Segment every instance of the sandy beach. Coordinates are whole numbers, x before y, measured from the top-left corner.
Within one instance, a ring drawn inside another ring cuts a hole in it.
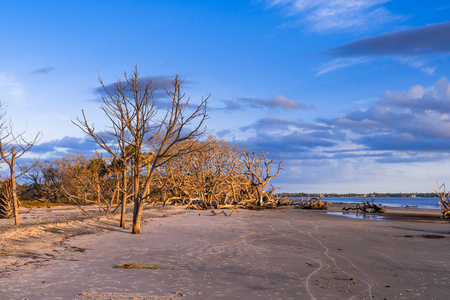
[[[131,235],[129,229],[118,228],[116,217],[109,217],[93,210],[87,216],[75,208],[45,208],[22,212],[23,225],[14,228],[12,220],[0,220],[0,283],[0,299],[249,299],[445,299],[450,293],[450,223],[439,219],[439,211],[412,209],[389,209],[382,220],[359,219],[286,207],[261,211],[239,210],[228,217],[222,214],[213,216],[210,211],[189,211],[181,207],[149,207],[146,211],[141,235]],[[141,268],[116,268],[125,265],[141,266]],[[340,212],[338,205],[328,211]]]

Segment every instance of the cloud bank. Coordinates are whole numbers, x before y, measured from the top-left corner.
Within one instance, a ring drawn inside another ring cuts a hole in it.
[[[441,78],[431,87],[416,85],[405,91],[385,91],[371,106],[356,110],[350,111],[338,118],[333,119],[324,118],[311,123],[289,120],[277,117],[262,118],[250,125],[240,128],[242,132],[253,133],[251,137],[243,141],[249,148],[256,149],[263,148],[280,156],[296,160],[301,152],[301,160],[331,160],[369,158],[376,162],[389,163],[435,161],[442,160],[450,150],[450,82],[445,78]]]
[[[247,109],[251,108],[264,109],[269,109],[296,110],[301,109],[305,110],[315,108],[312,106],[307,106],[306,104],[298,102],[283,95],[278,95],[274,97],[266,99],[260,98],[239,98],[236,100],[222,100],[224,107],[218,109],[229,111]]]
[[[450,22],[444,22],[411,29],[392,32],[372,37],[368,37],[337,47],[325,51],[325,54],[335,58],[329,62],[324,64],[317,73],[319,76],[329,72],[354,65],[364,63],[379,58],[386,57],[420,71],[428,75],[433,75],[436,69],[436,65],[430,65],[430,60],[433,61],[432,56],[450,55]]]
[[[341,57],[379,56],[418,56],[439,53],[450,53],[450,22],[444,22],[407,30],[397,31],[373,37],[369,37],[340,46],[329,50],[328,53],[334,56]]]

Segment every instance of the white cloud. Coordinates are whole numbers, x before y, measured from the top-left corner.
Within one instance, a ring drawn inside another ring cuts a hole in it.
[[[357,57],[359,58],[341,58],[335,59],[329,62],[322,65],[321,69],[317,71],[316,76],[320,76],[329,72],[348,67],[354,65],[364,63],[370,61],[370,59],[365,58],[361,58]]]
[[[251,98],[241,98],[240,100],[247,103],[258,106],[272,108],[295,109],[307,109],[306,105],[302,103],[300,103],[292,99],[290,99],[283,95],[277,95],[274,97],[269,99]]]
[[[406,65],[415,69],[419,70],[425,74],[429,75],[433,75],[436,69],[436,66],[433,66],[427,65],[427,60],[426,62],[423,58],[402,56],[400,57],[395,57],[394,60],[395,60]]]
[[[382,5],[391,0],[356,0],[352,1],[346,0],[264,0],[269,7],[281,7],[290,15],[299,15],[301,22],[307,21],[311,30],[321,33],[325,33],[330,31],[359,30],[387,23],[399,18],[399,17],[390,12]]]
[[[413,141],[424,141],[416,144],[425,150],[427,143],[431,145],[430,141],[433,140],[441,144],[446,147],[450,142],[450,83],[446,78],[442,78],[435,83],[433,87],[427,88],[420,85],[416,85],[405,91],[387,91],[382,94],[379,101],[364,111],[355,111],[348,113],[346,117],[335,121],[336,125],[346,128],[350,128],[354,132],[360,133],[365,136],[366,141],[370,136],[375,137],[372,141],[378,139],[377,144],[382,148],[382,142],[386,140],[386,133],[394,141]],[[431,151],[433,147],[429,146],[427,150]]]
[[[16,79],[12,76],[4,72],[0,73],[0,101],[4,101],[8,102],[13,101],[23,101],[24,89],[20,83],[16,81]]]

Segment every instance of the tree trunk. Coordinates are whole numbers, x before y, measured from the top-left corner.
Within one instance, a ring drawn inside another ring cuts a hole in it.
[[[145,203],[144,201],[136,199],[134,206],[133,223],[132,234],[140,234],[140,227],[142,216],[142,214]]]
[[[121,228],[125,228],[126,207],[127,197],[128,197],[127,188],[127,172],[125,168],[122,173],[122,198],[121,213],[120,226]]]
[[[100,176],[96,175],[97,181],[97,203],[99,203],[100,205],[101,201],[101,191],[100,180]]]
[[[261,189],[257,186],[256,188],[255,186],[257,198],[257,203],[261,206],[263,206],[263,199],[262,190],[259,190]]]
[[[132,233],[135,234],[139,234],[140,232],[140,224],[142,215],[143,205],[143,199],[139,197],[139,183],[140,185],[139,178],[139,171],[140,173],[139,166],[139,155],[135,156],[134,160],[133,173],[133,195],[134,201],[133,220],[133,224]]]
[[[16,191],[15,170],[15,161],[16,157],[15,148],[12,148],[11,157],[10,173],[11,175],[11,187],[13,206],[15,222],[15,225],[19,225],[19,214],[18,209],[19,211],[19,205]]]

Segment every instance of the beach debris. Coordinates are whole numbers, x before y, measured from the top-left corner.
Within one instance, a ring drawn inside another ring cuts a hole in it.
[[[322,195],[318,198],[314,197],[303,200],[303,196],[302,198],[295,208],[299,209],[304,209],[323,210],[327,210],[327,206],[329,205],[331,206],[333,205],[329,202],[323,202],[322,200],[323,196]]]
[[[216,216],[222,214],[228,217],[232,215],[234,212],[238,212],[239,211],[235,210],[232,211],[228,214],[227,215],[223,209],[222,211],[218,213],[213,210],[211,211],[212,215],[212,216]]]
[[[446,237],[442,235],[427,234],[424,234],[420,236],[422,236],[422,237],[430,239],[441,239]]]
[[[381,205],[375,204],[374,203],[374,198],[370,203],[368,200],[364,199],[361,205],[357,203],[355,207],[347,207],[349,208],[344,207],[342,208],[342,212],[346,212],[350,210],[355,210],[358,212],[360,211],[364,213],[385,213],[385,207],[384,209]]]
[[[215,200],[211,202],[202,200],[199,198],[194,198],[189,201],[185,209],[197,210],[214,209],[231,209],[235,210],[240,209],[248,209],[257,210],[275,208],[282,206],[295,205],[294,201],[288,198],[275,197],[271,194],[267,192],[263,191],[263,196],[262,200],[258,200],[254,197],[249,197],[248,199],[242,198],[238,201],[233,201],[234,204],[226,204],[225,205],[226,201],[219,200]]]
[[[144,269],[163,270],[176,270],[176,268],[164,267],[159,266],[155,265],[143,265],[127,264],[123,264],[118,266],[113,266],[114,269]]]
[[[0,179],[0,218],[3,218],[8,219],[13,217],[14,213],[13,207],[12,196],[10,192],[10,189],[11,181],[7,179]]]
[[[67,251],[74,252],[79,252],[83,253],[86,252],[86,249],[73,246],[74,247],[71,247],[67,248]]]
[[[442,185],[440,185],[437,179],[433,177],[432,177],[436,182],[437,186],[436,188],[431,185],[429,185],[435,192],[439,198],[437,202],[442,210],[442,217],[443,219],[450,218],[450,192],[448,193],[446,192],[446,188],[445,183],[442,183]],[[442,187],[443,188],[443,192],[441,192]]]
[[[352,277],[346,278],[341,278],[332,276],[325,273],[323,274],[328,277],[336,280],[350,281],[354,281],[356,280]]]

